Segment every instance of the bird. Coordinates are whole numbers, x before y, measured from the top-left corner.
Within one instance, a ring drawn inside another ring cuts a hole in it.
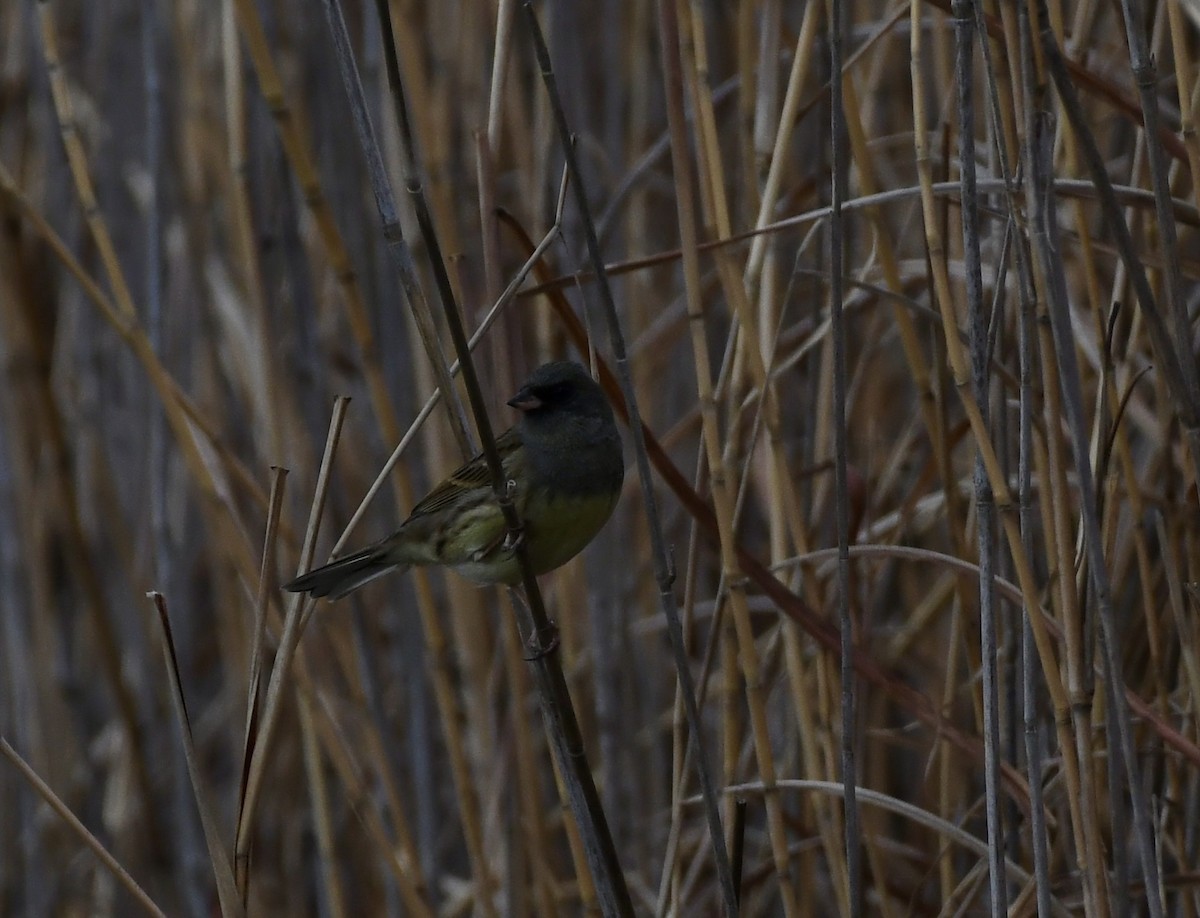
[[[610,518],[620,495],[625,470],[621,439],[604,392],[579,363],[559,360],[538,366],[507,404],[521,413],[517,422],[495,440],[505,479],[523,528],[521,535],[534,573],[539,575],[560,567],[584,549]],[[495,497],[490,469],[482,452],[449,475],[413,508],[410,515],[391,536],[301,575],[284,586],[286,590],[337,600],[392,570],[431,565],[445,566],[474,583],[515,585],[522,580],[522,573],[503,513]]]

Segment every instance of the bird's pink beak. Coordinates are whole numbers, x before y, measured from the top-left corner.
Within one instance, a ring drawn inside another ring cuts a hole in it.
[[[526,412],[541,407],[543,403],[538,397],[526,389],[523,389],[507,402],[508,405],[521,411]]]

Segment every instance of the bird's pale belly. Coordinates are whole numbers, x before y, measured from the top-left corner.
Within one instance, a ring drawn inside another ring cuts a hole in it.
[[[530,501],[525,510],[526,547],[535,575],[548,572],[564,564],[582,550],[609,519],[619,495],[592,494],[582,497],[552,497]],[[515,585],[521,581],[520,566],[512,549],[501,543],[483,558],[454,565],[454,571],[465,578],[480,583],[502,582]]]

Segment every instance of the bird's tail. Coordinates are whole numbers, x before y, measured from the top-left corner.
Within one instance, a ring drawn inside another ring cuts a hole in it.
[[[335,560],[321,567],[314,569],[284,585],[284,589],[293,592],[306,592],[315,597],[328,597],[332,600],[340,599],[369,582],[399,566],[375,546]]]

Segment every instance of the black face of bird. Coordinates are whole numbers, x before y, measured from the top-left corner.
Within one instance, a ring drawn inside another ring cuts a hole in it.
[[[578,405],[600,404],[605,401],[599,388],[579,365],[564,362],[540,367],[514,397],[508,401],[509,405],[527,414],[548,413]]]
[[[508,404],[526,413],[552,410],[568,406],[577,394],[576,388],[568,382],[559,382],[546,385],[525,387]]]

